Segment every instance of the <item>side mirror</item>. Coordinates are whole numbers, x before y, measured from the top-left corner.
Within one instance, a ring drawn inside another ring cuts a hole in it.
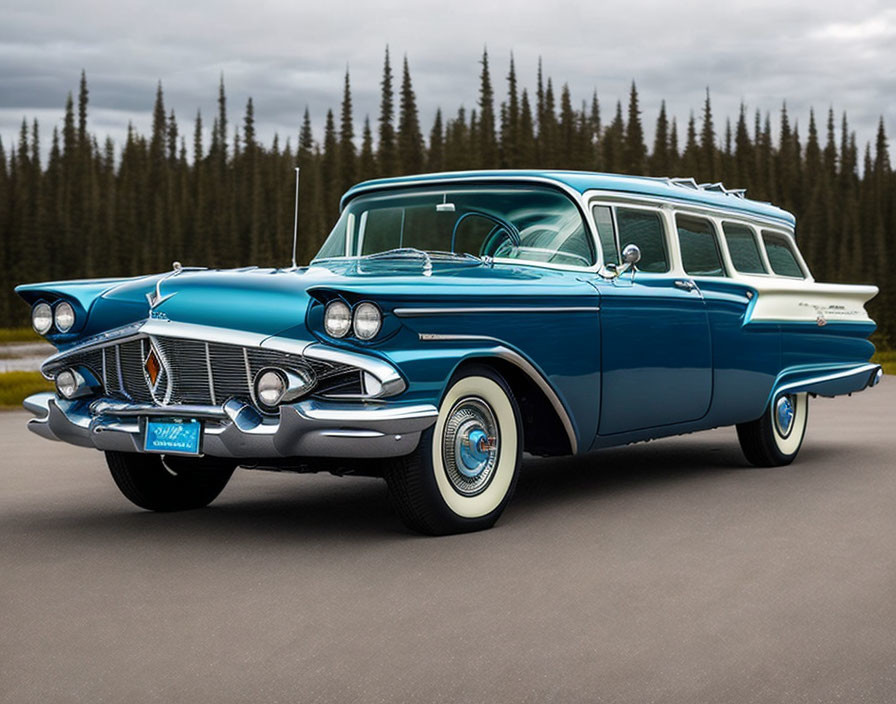
[[[632,270],[633,274],[636,269],[636,264],[641,260],[641,253],[638,246],[630,243],[623,248],[622,253],[622,262],[620,265],[610,264],[606,265],[599,273],[603,278],[610,279],[614,279],[629,270]]]
[[[638,246],[630,243],[623,248],[622,253],[622,259],[627,268],[630,268],[639,262],[641,258],[641,253]]]

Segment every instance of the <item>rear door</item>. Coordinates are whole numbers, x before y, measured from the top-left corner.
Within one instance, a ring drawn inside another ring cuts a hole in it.
[[[658,209],[630,206],[595,205],[593,210],[606,262],[618,259],[618,250],[631,242],[639,247],[643,256],[634,277],[628,272],[612,281],[599,279],[596,283],[601,293],[601,387],[599,435],[608,435],[696,420],[707,414],[712,396],[712,347],[709,321],[702,294],[693,279],[674,272],[664,216]]]

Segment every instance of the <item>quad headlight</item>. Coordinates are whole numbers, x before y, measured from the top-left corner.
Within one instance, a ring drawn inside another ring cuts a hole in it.
[[[60,333],[64,333],[68,332],[74,324],[75,320],[75,313],[73,308],[70,303],[63,301],[56,305],[54,317],[55,324]]]
[[[53,314],[51,306],[45,302],[40,302],[33,306],[31,316],[33,329],[39,334],[43,335],[49,332],[53,325]]]
[[[352,326],[352,317],[350,308],[346,303],[340,300],[336,300],[327,305],[324,316],[324,327],[328,335],[337,338],[342,338],[348,333]]]
[[[374,304],[370,302],[363,302],[355,308],[353,319],[353,330],[356,337],[361,340],[370,340],[378,334],[382,325],[382,315],[378,307]]]

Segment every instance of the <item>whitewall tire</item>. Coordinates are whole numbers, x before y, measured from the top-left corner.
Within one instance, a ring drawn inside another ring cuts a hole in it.
[[[439,407],[439,414],[435,425],[423,435],[416,452],[392,462],[386,476],[393,502],[404,523],[413,530],[429,534],[445,534],[473,531],[491,527],[503,511],[514,490],[521,460],[522,434],[519,409],[507,382],[491,368],[479,365],[470,365],[461,370],[451,381]]]
[[[808,418],[808,393],[782,394],[774,396],[762,416],[755,421],[738,425],[737,432],[741,447],[747,460],[757,466],[783,466],[791,463],[797,455],[804,439]]]

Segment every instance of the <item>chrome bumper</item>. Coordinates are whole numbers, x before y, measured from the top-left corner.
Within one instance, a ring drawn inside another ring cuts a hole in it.
[[[45,438],[96,449],[143,453],[145,418],[150,417],[201,419],[203,426],[201,453],[208,456],[231,458],[327,457],[334,458],[383,458],[407,455],[417,447],[421,433],[435,423],[438,411],[433,405],[368,405],[328,403],[310,400],[282,407],[277,418],[265,418],[250,406],[232,399],[222,406],[162,406],[123,403],[106,399],[87,401],[65,401],[48,392],[27,397],[24,407],[36,416],[28,422],[28,429]]]

